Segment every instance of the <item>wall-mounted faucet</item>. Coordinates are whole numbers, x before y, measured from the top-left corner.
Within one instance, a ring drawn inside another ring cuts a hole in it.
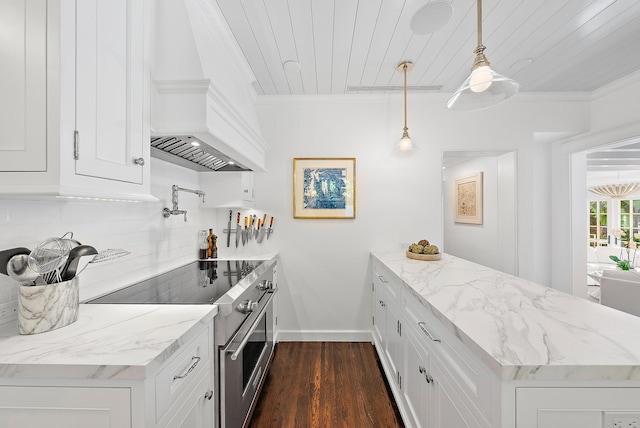
[[[178,192],[181,191],[193,193],[201,197],[204,204],[205,200],[205,192],[198,190],[194,190],[190,189],[182,188],[176,185],[172,185],[172,209],[165,207],[163,210],[163,217],[167,218],[173,215],[178,215],[183,214],[185,223],[187,220],[187,210],[180,210],[178,206]]]

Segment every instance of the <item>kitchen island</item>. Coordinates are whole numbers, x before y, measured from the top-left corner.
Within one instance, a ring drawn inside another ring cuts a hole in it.
[[[212,387],[213,383],[213,320],[218,307],[209,305],[86,305],[82,304],[78,321],[63,328],[35,335],[19,335],[16,324],[5,325],[0,331],[0,412],[0,427],[19,426],[77,427],[84,426],[109,427],[126,427],[179,426],[179,421],[195,415],[198,420],[213,421]]]
[[[374,302],[374,340],[390,382],[408,425],[449,426],[439,424],[437,420],[457,420],[460,426],[513,427],[593,427],[612,426],[617,414],[640,420],[640,318],[446,254],[438,261],[421,261],[408,259],[403,251],[372,253]],[[415,384],[416,373],[423,375],[424,385]],[[423,401],[440,400],[432,408]]]

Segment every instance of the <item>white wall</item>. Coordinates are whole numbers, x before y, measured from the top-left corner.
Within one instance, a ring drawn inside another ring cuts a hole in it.
[[[517,255],[516,232],[515,157],[513,152],[496,156],[486,156],[478,157],[446,169],[443,174],[443,224],[444,238],[443,247],[445,252],[516,276],[516,259]],[[483,172],[483,224],[455,223],[455,180],[478,172]]]
[[[122,248],[132,251],[130,255],[111,261],[89,265],[80,276],[80,299],[84,300],[185,264],[197,258],[197,233],[199,229],[212,227],[217,230],[215,210],[200,208],[197,195],[182,192],[179,196],[180,208],[188,210],[188,222],[184,223],[182,215],[164,219],[161,212],[164,206],[171,207],[171,185],[176,184],[182,187],[194,189],[198,187],[198,173],[152,158],[151,162],[152,178],[152,194],[161,200],[156,203],[143,202],[139,203],[76,201],[53,199],[42,200],[0,199],[0,250],[21,246],[31,249],[46,238],[60,236],[68,231],[74,231],[74,238],[99,250],[111,248]],[[15,302],[17,298],[17,289],[3,281],[0,285],[0,303]]]
[[[565,132],[576,134],[589,128],[589,103],[583,96],[569,95],[530,96],[525,93],[498,107],[473,113],[456,113],[445,109],[445,97],[420,94],[409,94],[409,131],[420,149],[414,156],[402,157],[393,155],[392,146],[402,133],[402,98],[396,94],[387,96],[279,97],[260,97],[257,107],[263,135],[272,147],[267,156],[268,174],[256,174],[256,205],[279,217],[278,234],[281,263],[279,271],[280,299],[280,328],[294,338],[352,338],[360,332],[364,338],[370,327],[370,302],[369,251],[375,250],[403,249],[401,244],[425,238],[442,245],[441,159],[444,150],[480,150],[515,151],[517,160],[518,236],[527,236],[533,233],[549,234],[548,230],[532,230],[536,216],[549,209],[548,192],[535,185],[538,174],[547,174],[549,165],[537,163],[534,132]],[[355,220],[326,220],[292,219],[292,164],[295,157],[357,157],[357,211]],[[532,277],[539,267],[533,264],[535,249],[527,239],[519,241],[518,262],[521,277]]]

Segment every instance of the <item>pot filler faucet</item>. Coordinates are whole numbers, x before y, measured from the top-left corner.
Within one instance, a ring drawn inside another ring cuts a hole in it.
[[[163,217],[166,218],[170,217],[172,215],[178,215],[183,214],[185,223],[187,220],[187,210],[180,210],[178,206],[178,192],[181,191],[193,193],[201,197],[204,204],[205,200],[205,192],[198,190],[194,190],[190,189],[182,188],[176,185],[172,185],[172,209],[165,207],[163,210]]]

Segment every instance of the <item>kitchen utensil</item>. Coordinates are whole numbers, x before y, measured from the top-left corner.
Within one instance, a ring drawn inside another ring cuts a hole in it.
[[[8,276],[7,267],[8,262],[11,258],[17,255],[26,255],[30,254],[30,250],[24,247],[19,247],[10,249],[0,251],[0,273]]]
[[[236,236],[235,238],[236,248],[238,248],[239,244],[240,237],[242,228],[241,229],[240,220],[241,214],[242,213],[238,212],[237,217]]]
[[[39,276],[39,274],[30,269],[28,265],[28,254],[16,254],[10,259],[6,265],[6,268],[9,276],[24,285],[33,285]]]
[[[254,232],[254,237],[256,240],[257,241],[259,235],[261,224],[261,219],[258,219],[257,222],[257,226]]]
[[[130,254],[130,251],[123,249],[109,249],[102,251],[98,252],[95,256],[89,263],[96,263],[113,260],[114,259]]]
[[[67,260],[68,254],[71,249],[75,244],[72,240],[59,238],[49,238],[41,243],[29,253],[28,264],[29,268],[35,272],[43,276],[48,273],[61,268]]]
[[[267,233],[267,240],[269,239],[270,235],[272,232],[272,228],[274,220],[274,218],[275,217],[271,216],[270,223]]]
[[[62,281],[67,281],[72,279],[80,273],[81,269],[79,269],[81,260],[85,259],[82,265],[82,269],[87,266],[88,263],[94,259],[94,256],[98,254],[97,250],[93,247],[88,245],[79,245],[70,250],[67,261],[61,271],[61,277]]]
[[[249,222],[247,234],[247,241],[251,240],[253,236],[253,228],[254,216],[249,216]]]
[[[248,230],[248,217],[244,217],[244,228],[242,232],[242,242],[243,246],[244,246],[247,240]]]
[[[267,215],[266,212],[263,216],[263,217],[260,230],[259,229],[259,234],[257,238],[257,242],[260,243],[264,240],[264,236],[266,232],[267,226],[266,221]]]
[[[233,211],[231,209],[229,212],[229,217],[227,231],[227,247],[230,247],[231,231],[231,227],[232,215]]]

